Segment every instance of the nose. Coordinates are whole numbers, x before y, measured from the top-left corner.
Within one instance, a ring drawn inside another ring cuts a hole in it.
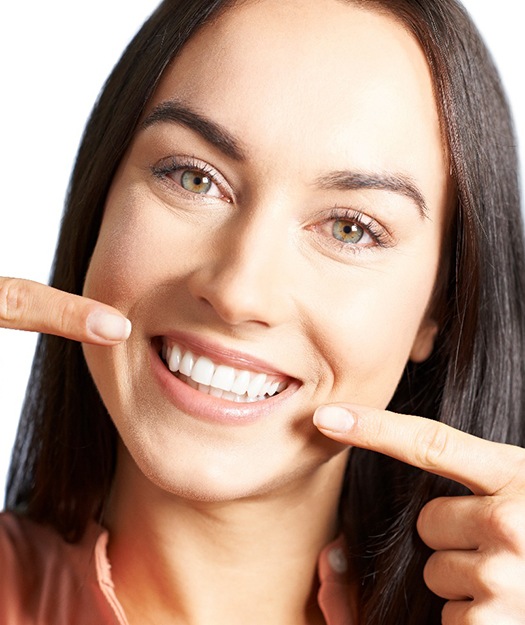
[[[222,231],[207,239],[208,245],[206,260],[189,278],[189,291],[195,299],[212,307],[216,314],[226,323],[233,326],[251,322],[271,327],[284,323],[292,313],[292,303],[291,284],[289,278],[291,267],[290,259],[291,251],[290,242],[287,238],[285,227],[281,227],[270,218],[245,219],[243,223],[233,223],[223,226]]]

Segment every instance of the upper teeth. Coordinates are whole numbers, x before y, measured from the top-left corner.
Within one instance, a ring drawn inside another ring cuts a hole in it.
[[[248,398],[262,398],[266,396],[272,396],[286,386],[282,379],[263,373],[257,373],[246,370],[241,370],[222,364],[217,365],[207,357],[194,355],[191,351],[182,349],[177,344],[169,345],[163,344],[163,355],[170,370],[174,373],[178,372],[189,378],[199,385],[207,386],[240,396],[247,394]]]

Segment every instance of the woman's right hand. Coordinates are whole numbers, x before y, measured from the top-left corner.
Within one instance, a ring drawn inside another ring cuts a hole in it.
[[[117,344],[127,339],[131,331],[131,322],[116,309],[97,301],[65,292],[30,280],[0,277],[0,327],[39,332],[56,335],[83,342],[109,346]]]

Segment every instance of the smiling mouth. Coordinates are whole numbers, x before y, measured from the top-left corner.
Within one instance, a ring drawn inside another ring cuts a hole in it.
[[[238,369],[225,364],[218,363],[203,355],[198,355],[174,342],[163,340],[160,355],[161,359],[174,376],[194,389],[204,394],[238,403],[250,403],[264,401],[278,394],[287,388],[291,382],[290,378],[244,369]]]

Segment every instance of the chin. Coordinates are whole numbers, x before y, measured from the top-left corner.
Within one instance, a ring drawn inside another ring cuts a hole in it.
[[[220,503],[281,496],[305,487],[322,466],[331,471],[331,462],[346,464],[347,447],[326,438],[312,430],[313,442],[297,437],[291,441],[282,432],[280,438],[274,436],[262,441],[221,441],[208,439],[204,436],[197,437],[182,430],[178,434],[157,429],[148,432],[143,422],[141,430],[125,428],[121,433],[123,442],[119,449],[119,473],[121,480],[132,492],[148,494],[154,497],[173,497],[197,503]]]

